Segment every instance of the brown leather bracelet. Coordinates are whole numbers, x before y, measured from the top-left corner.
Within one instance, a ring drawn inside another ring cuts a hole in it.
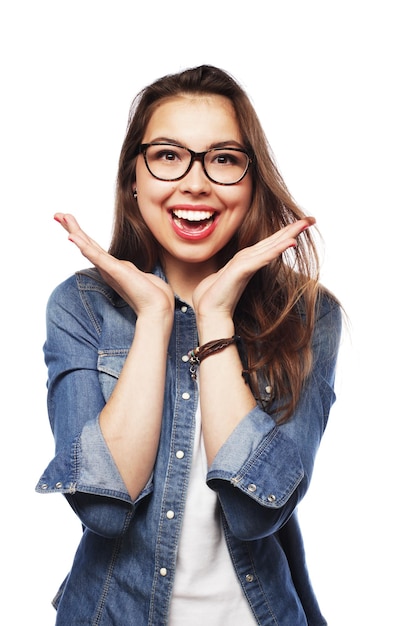
[[[217,340],[213,340],[201,346],[198,346],[188,352],[191,376],[194,380],[196,377],[196,368],[201,362],[204,359],[223,350],[232,344],[236,343],[241,339],[237,334],[231,337]]]

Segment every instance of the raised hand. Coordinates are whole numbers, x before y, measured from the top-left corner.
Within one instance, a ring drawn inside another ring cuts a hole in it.
[[[69,233],[69,239],[78,247],[80,251],[98,270],[106,282],[130,305],[137,315],[148,313],[152,315],[159,313],[164,315],[169,314],[172,318],[174,307],[174,296],[171,287],[158,277],[141,271],[131,262],[117,259],[107,252],[81,229],[75,217],[70,214],[56,213],[54,218]]]
[[[311,217],[306,217],[281,229],[272,235],[250,247],[241,250],[220,270],[204,279],[193,292],[193,303],[198,319],[203,320],[211,315],[219,321],[223,319],[231,320],[236,306],[251,277],[261,268],[267,265],[279,256],[287,249],[297,245],[296,237],[303,231],[315,223],[315,219]]]

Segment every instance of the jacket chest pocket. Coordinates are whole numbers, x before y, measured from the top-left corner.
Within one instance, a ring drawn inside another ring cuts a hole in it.
[[[98,354],[97,367],[100,385],[106,402],[108,401],[118,380],[128,354],[128,349],[122,349],[118,350],[100,350]]]

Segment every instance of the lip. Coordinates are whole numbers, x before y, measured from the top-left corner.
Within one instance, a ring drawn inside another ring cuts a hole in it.
[[[170,221],[175,234],[182,239],[190,241],[200,241],[210,236],[216,228],[220,214],[212,207],[205,205],[190,205],[182,204],[172,206],[168,209]],[[188,222],[189,227],[187,228],[186,212],[191,216]],[[207,226],[203,226],[204,221],[208,220],[211,215],[211,222],[207,222]],[[197,213],[201,219],[192,219]],[[202,224],[202,228],[198,229],[197,223]],[[194,226],[189,225],[194,224]]]

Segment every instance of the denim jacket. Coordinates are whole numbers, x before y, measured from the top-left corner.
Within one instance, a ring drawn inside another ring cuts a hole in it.
[[[99,626],[164,626],[167,622],[192,454],[198,387],[190,375],[187,352],[198,344],[194,311],[188,304],[176,298],[173,328],[168,350],[163,420],[159,448],[152,476],[136,500],[132,502],[100,430],[98,416],[113,390],[132,342],[136,320],[133,311],[100,277],[96,270],[88,269],[77,273],[58,286],[51,295],[47,311],[47,336],[44,349],[48,372],[48,412],[55,440],[55,455],[36,486],[38,493],[63,493],[82,523],[83,533],[71,570],[54,600],[58,626],[89,624]],[[263,409],[261,402],[246,415],[221,448],[208,470],[207,483],[218,495],[226,540],[236,574],[256,620],[261,626],[321,626],[326,624],[310,584],[304,557],[303,543],[297,520],[296,507],[306,492],[311,478],[315,456],[335,397],[333,387],[341,324],[340,308],[334,300],[324,293],[319,300],[313,343],[314,364],[295,413],[289,422],[279,426]]]

